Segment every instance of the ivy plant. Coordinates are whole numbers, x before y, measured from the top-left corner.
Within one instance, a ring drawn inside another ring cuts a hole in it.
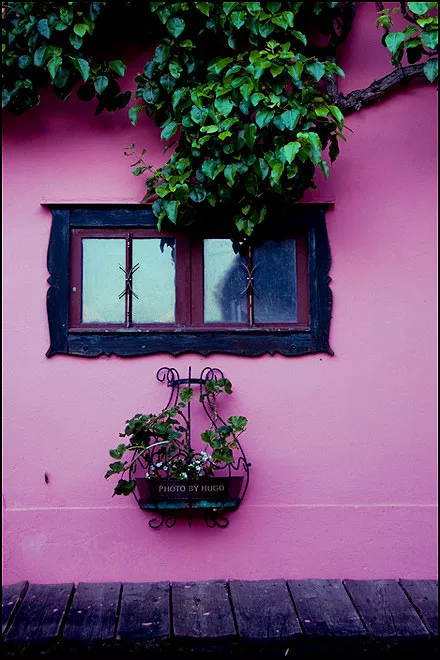
[[[130,495],[136,488],[135,474],[154,479],[176,478],[182,480],[196,480],[202,477],[213,476],[216,470],[221,470],[234,462],[234,450],[238,449],[237,438],[244,432],[248,420],[242,416],[230,416],[224,424],[218,425],[213,423],[210,428],[201,433],[201,439],[204,444],[205,449],[197,453],[189,444],[190,429],[187,408],[194,396],[194,389],[185,386],[180,392],[178,402],[173,406],[164,409],[159,413],[137,414],[127,421],[124,432],[119,437],[128,438],[128,443],[121,443],[108,453],[114,459],[105,475],[106,480],[117,474],[118,480],[113,495]],[[207,399],[215,422],[217,417],[217,398],[221,393],[232,394],[232,384],[226,377],[216,380],[206,380],[199,401]]]
[[[127,112],[134,126],[143,112],[154,118],[171,156],[164,166],[157,169],[147,162],[144,148],[132,163],[133,175],[146,177],[147,193],[143,201],[150,201],[159,221],[185,227],[195,222],[219,223],[225,217],[242,237],[251,236],[275,204],[300,200],[307,188],[314,188],[317,169],[326,177],[339,151],[339,140],[344,139],[344,116],[378,100],[383,95],[402,89],[401,81],[421,75],[431,82],[438,81],[438,2],[401,2],[393,11],[379,3],[377,25],[384,29],[383,44],[390,52],[395,72],[363,89],[344,95],[338,92],[337,79],[345,73],[336,63],[336,50],[350,34],[358,2],[151,2],[123,0],[119,2],[2,2],[2,106],[18,115],[39,103],[41,89],[49,83],[60,98],[68,99],[74,89],[81,100],[96,102],[95,114],[122,109],[133,98],[130,91],[122,92],[118,80],[126,74],[123,52],[125,38],[145,49],[148,43],[155,45],[154,53],[135,79],[134,103]],[[400,12],[406,27],[398,31],[393,24],[394,12]],[[134,144],[126,152],[131,156],[137,154]]]

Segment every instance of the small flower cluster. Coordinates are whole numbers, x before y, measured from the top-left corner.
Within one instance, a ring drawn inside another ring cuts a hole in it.
[[[171,476],[182,480],[189,479],[195,479],[212,474],[213,466],[212,455],[202,450],[199,454],[194,454],[186,460],[179,458],[174,462],[165,464],[161,461],[156,462],[155,464],[151,465],[145,475],[147,479],[164,476],[169,472]]]

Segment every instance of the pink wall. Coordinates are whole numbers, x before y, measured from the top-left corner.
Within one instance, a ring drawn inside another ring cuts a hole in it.
[[[327,182],[306,199],[336,201],[327,217],[333,260],[331,272],[334,301],[330,340],[336,356],[238,358],[218,354],[206,359],[198,355],[87,359],[63,356],[44,357],[49,344],[45,302],[47,286],[46,256],[51,218],[41,202],[138,202],[144,193],[143,182],[132,176],[123,149],[132,142],[147,146],[151,160],[158,164],[164,159],[156,127],[144,117],[134,129],[124,114],[93,116],[93,106],[74,100],[66,105],[49,93],[38,107],[20,118],[7,117],[4,123],[4,471],[4,584],[26,579],[37,582],[235,578],[380,577],[433,578],[436,570],[436,369],[436,143],[436,91],[429,85],[412,85],[407,91],[347,118],[347,140]],[[141,512],[132,498],[112,498],[112,484],[104,480],[109,448],[116,445],[125,420],[137,411],[159,409],[166,401],[167,389],[155,382],[155,373],[162,364],[197,371],[207,365],[219,366],[233,382],[235,395],[227,403],[227,410],[249,417],[249,428],[243,439],[252,468],[248,494],[226,530],[208,529],[204,524],[152,531],[148,526],[149,514]],[[375,3],[360,3],[358,20],[340,61],[347,74],[341,91],[359,88],[390,71],[389,59],[375,28]],[[134,64],[140,71],[143,57]]]

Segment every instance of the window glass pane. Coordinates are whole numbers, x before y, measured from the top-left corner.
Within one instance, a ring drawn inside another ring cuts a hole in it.
[[[206,239],[204,243],[204,322],[209,323],[223,322],[240,323],[247,323],[246,269],[244,260],[240,255],[235,254],[230,239]]]
[[[126,246],[125,239],[105,239],[91,238],[82,240],[82,270],[83,274],[82,289],[82,323],[124,323],[125,317],[125,299],[119,297],[125,286],[125,275],[119,266],[125,267],[125,254]]]
[[[175,323],[175,240],[169,238],[133,239],[132,263],[133,267],[133,278],[132,319],[134,323]]]
[[[297,323],[297,288],[296,265],[296,244],[294,239],[280,241],[267,241],[254,250],[253,264],[254,302],[254,317],[255,323]]]

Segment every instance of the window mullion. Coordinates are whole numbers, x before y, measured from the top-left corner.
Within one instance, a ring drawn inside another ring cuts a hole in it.
[[[133,236],[131,232],[128,232],[126,240],[126,285],[125,308],[125,325],[128,329],[132,324],[132,250]]]
[[[248,271],[247,278],[247,285],[246,289],[247,293],[248,319],[249,326],[252,327],[254,326],[254,286],[252,274],[253,274],[253,251],[249,247],[248,252],[246,259],[246,264]]]

